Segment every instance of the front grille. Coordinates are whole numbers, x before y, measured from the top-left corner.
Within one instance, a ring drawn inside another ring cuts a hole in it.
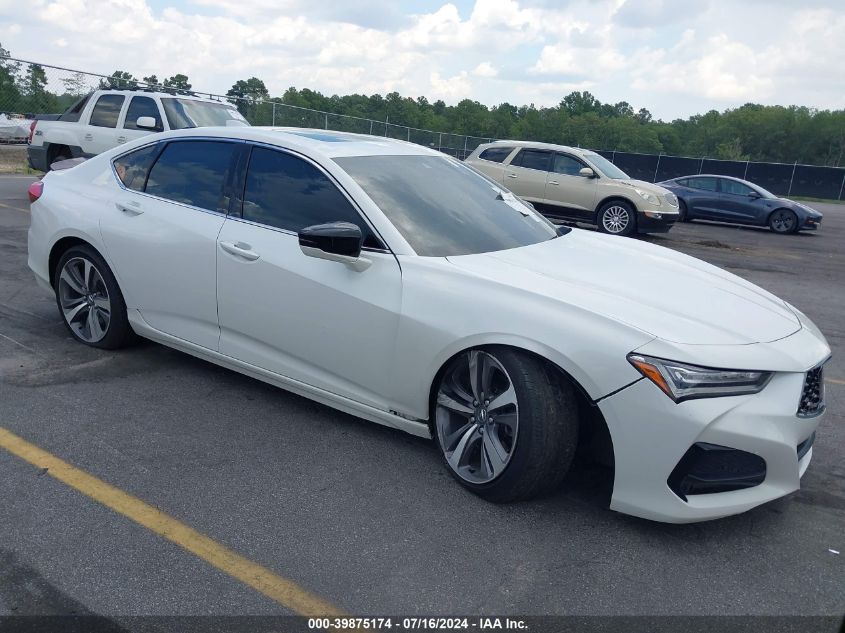
[[[667,481],[669,488],[682,500],[687,501],[687,497],[693,495],[718,493],[744,489],[760,485],[766,478],[766,462],[762,457],[745,451],[707,443],[695,443],[685,454],[674,468]]]
[[[823,365],[810,370],[806,373],[801,396],[797,413],[798,417],[812,417],[819,414],[824,411],[825,406],[824,399],[824,390]]]

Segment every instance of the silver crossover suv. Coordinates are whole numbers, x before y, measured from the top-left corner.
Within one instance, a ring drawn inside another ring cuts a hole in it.
[[[678,202],[676,196],[665,188],[648,182],[631,179],[627,174],[596,152],[559,145],[525,141],[498,141],[479,146],[466,160],[468,164],[531,203],[542,213],[551,218],[588,222],[596,225],[600,231],[618,235],[629,235],[635,232],[666,232],[678,218]]]

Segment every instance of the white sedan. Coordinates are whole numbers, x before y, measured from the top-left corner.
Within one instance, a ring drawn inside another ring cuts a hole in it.
[[[816,429],[824,410],[822,367],[831,352],[822,334],[799,310],[745,280],[696,259],[645,243],[552,225],[508,191],[452,158],[419,146],[382,138],[303,129],[203,128],[144,137],[71,168],[51,173],[30,188],[29,264],[39,283],[53,294],[71,335],[83,344],[115,350],[140,335],[361,417],[436,440],[450,473],[469,490],[495,502],[526,499],[554,489],[565,476],[579,444],[601,447],[616,470],[611,509],[656,520],[685,523],[735,514],[796,490],[810,461]]]

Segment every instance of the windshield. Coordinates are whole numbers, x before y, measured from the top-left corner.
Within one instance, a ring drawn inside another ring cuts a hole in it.
[[[169,124],[171,129],[178,129],[214,126],[226,126],[228,121],[236,121],[241,124],[248,125],[244,118],[232,104],[207,102],[189,99],[171,98],[162,98],[161,101]]]
[[[404,156],[379,155],[338,158],[334,159],[361,187],[380,208],[418,255],[439,257],[481,253],[509,249],[549,240],[558,235],[555,227],[512,194],[452,158],[420,155]]]
[[[585,152],[584,155],[603,175],[613,179],[630,179],[630,176],[616,166],[611,162],[599,154],[592,152]]]
[[[770,199],[777,199],[779,197],[760,186],[753,183],[747,181],[743,181],[748,185],[754,189],[759,193],[760,193],[763,198]]]

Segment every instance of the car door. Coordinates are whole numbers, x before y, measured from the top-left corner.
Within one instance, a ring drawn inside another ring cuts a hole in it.
[[[520,197],[533,203],[543,204],[545,199],[546,183],[553,156],[553,151],[528,148],[523,148],[513,156],[511,160],[504,168],[504,186]]]
[[[759,217],[767,214],[761,214],[761,208],[764,204],[758,196],[753,196],[756,192],[748,186],[741,182],[726,178],[719,178],[720,196],[722,215],[722,219],[742,223],[761,223]]]
[[[158,104],[152,97],[136,95],[131,97],[128,106],[125,111],[125,115],[122,117],[117,139],[118,143],[123,143],[151,133],[164,131],[164,127]],[[156,124],[155,129],[142,128],[138,127],[137,121],[140,117],[150,117],[154,119]]]
[[[101,232],[130,310],[136,309],[149,325],[162,332],[213,350],[217,350],[219,339],[216,287],[217,238],[225,219],[229,203],[231,164],[241,143],[218,140],[189,139],[151,145],[114,160],[115,172],[121,183],[113,208],[101,218]]]
[[[227,218],[218,240],[218,308],[221,331],[220,352],[250,364],[337,395],[382,408],[392,372],[394,343],[401,306],[401,272],[396,258],[385,247],[351,201],[322,168],[300,156],[279,149],[256,145],[252,147],[244,177],[240,213]],[[366,270],[358,271],[345,264],[306,256],[299,246],[297,231],[305,227],[335,221],[352,222],[360,227],[365,236],[363,256],[372,263]]]
[[[686,190],[682,195],[687,206],[689,218],[712,219],[721,219],[720,201],[717,178],[710,176],[699,176],[686,179]]]
[[[548,174],[545,190],[545,202],[548,206],[543,211],[548,215],[555,215],[558,210],[561,216],[591,219],[595,208],[597,192],[597,179],[580,175],[580,170],[588,166],[574,156],[560,152],[555,152],[551,170]]]
[[[117,126],[125,101],[125,96],[118,94],[104,94],[98,98],[92,109],[88,124],[83,134],[82,145],[83,152],[90,155],[97,155],[114,147],[118,144],[117,137]]]

